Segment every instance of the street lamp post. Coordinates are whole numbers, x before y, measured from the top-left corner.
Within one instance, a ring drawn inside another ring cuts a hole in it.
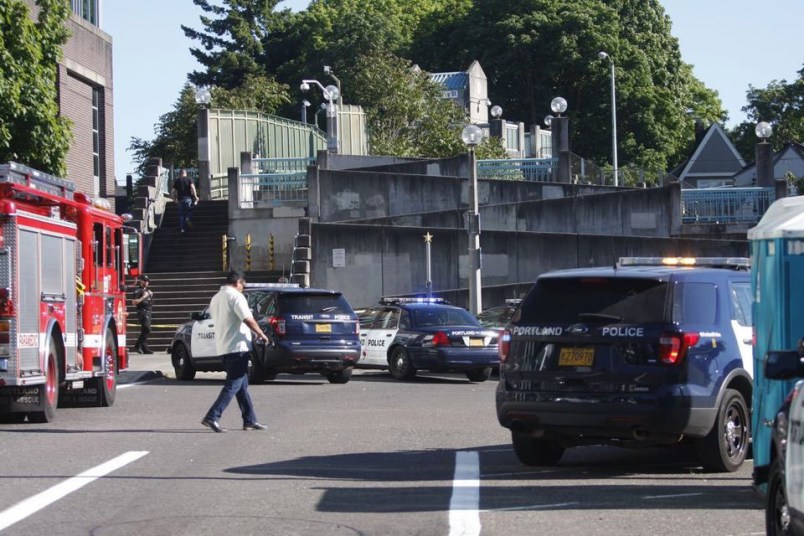
[[[341,83],[339,79],[335,75],[332,71],[332,68],[329,66],[324,66],[324,73],[328,75],[335,80],[339,95],[337,98],[339,107],[343,106],[341,87]]]
[[[324,87],[318,80],[303,80],[300,86],[300,91],[305,92],[310,89],[310,84],[316,85],[321,89],[324,96],[328,100],[327,111],[327,151],[334,154],[339,153],[339,143],[337,119],[337,107],[334,101],[339,99],[341,93],[336,86],[332,85]]]
[[[610,55],[604,51],[600,51],[597,56],[602,60],[608,60],[610,64],[611,92],[612,140],[612,154],[613,176],[614,186],[618,186],[618,170],[617,147],[616,97],[615,66],[614,62]]]
[[[209,107],[211,100],[211,92],[210,88],[201,86],[195,89],[195,100],[199,107],[197,114],[197,126],[198,160],[197,168],[198,174],[198,184],[202,198],[206,201],[210,199],[211,184],[210,157],[211,152],[209,130]]]
[[[468,251],[470,270],[468,276],[469,298],[469,310],[476,315],[482,310],[480,228],[477,183],[477,170],[475,148],[483,139],[482,129],[476,125],[467,125],[461,132],[462,140],[469,149],[469,180],[469,197],[470,209],[467,220],[469,242]]]
[[[756,174],[757,186],[762,187],[770,187],[774,185],[773,157],[771,144],[768,142],[768,138],[772,135],[773,131],[769,123],[763,121],[758,123],[755,128],[755,134],[759,140],[756,145]]]

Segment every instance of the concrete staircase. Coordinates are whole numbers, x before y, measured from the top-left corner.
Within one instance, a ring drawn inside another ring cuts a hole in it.
[[[193,215],[193,228],[184,233],[179,232],[177,205],[171,202],[167,205],[162,225],[154,234],[148,257],[146,272],[150,279],[150,288],[154,294],[154,306],[152,314],[152,332],[148,341],[151,351],[162,352],[167,350],[177,327],[189,320],[191,313],[203,310],[224,282],[226,274],[223,270],[222,249],[222,238],[228,231],[227,201],[204,201],[197,206]],[[140,332],[135,308],[131,303],[136,281],[130,279],[128,296],[127,347],[132,349]],[[248,282],[276,282],[282,276],[282,272],[247,272]]]

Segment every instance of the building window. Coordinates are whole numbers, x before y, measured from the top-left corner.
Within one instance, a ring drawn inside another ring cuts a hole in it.
[[[94,194],[100,195],[100,122],[101,88],[93,87],[92,90],[92,146]]]
[[[95,26],[99,26],[99,5],[101,0],[72,0],[71,3],[73,12],[77,15]]]

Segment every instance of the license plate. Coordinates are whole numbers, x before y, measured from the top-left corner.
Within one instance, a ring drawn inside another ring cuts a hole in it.
[[[318,333],[332,333],[332,328],[331,324],[315,324],[315,332]]]
[[[484,345],[484,340],[480,338],[470,338],[469,341],[469,346],[472,347],[483,347]]]
[[[594,347],[583,347],[579,348],[573,347],[565,347],[560,349],[559,360],[559,366],[571,366],[575,367],[586,366],[592,366],[594,357]]]

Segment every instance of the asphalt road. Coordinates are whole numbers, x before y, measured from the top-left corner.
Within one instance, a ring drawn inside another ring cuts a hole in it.
[[[319,376],[280,376],[278,381],[250,388],[261,421],[271,426],[267,432],[243,431],[234,401],[220,421],[231,431],[218,435],[200,425],[200,420],[220,390],[221,374],[201,374],[191,383],[162,377],[120,388],[113,408],[60,409],[54,424],[0,425],[0,533],[27,535],[177,535],[258,534],[281,535],[553,535],[764,535],[764,505],[750,487],[751,463],[732,474],[703,474],[690,449],[623,450],[609,447],[572,448],[556,468],[522,467],[511,450],[509,434],[496,422],[493,398],[495,381],[472,385],[458,375],[423,376],[412,382],[398,382],[381,372],[360,372],[347,385],[331,385]]]

